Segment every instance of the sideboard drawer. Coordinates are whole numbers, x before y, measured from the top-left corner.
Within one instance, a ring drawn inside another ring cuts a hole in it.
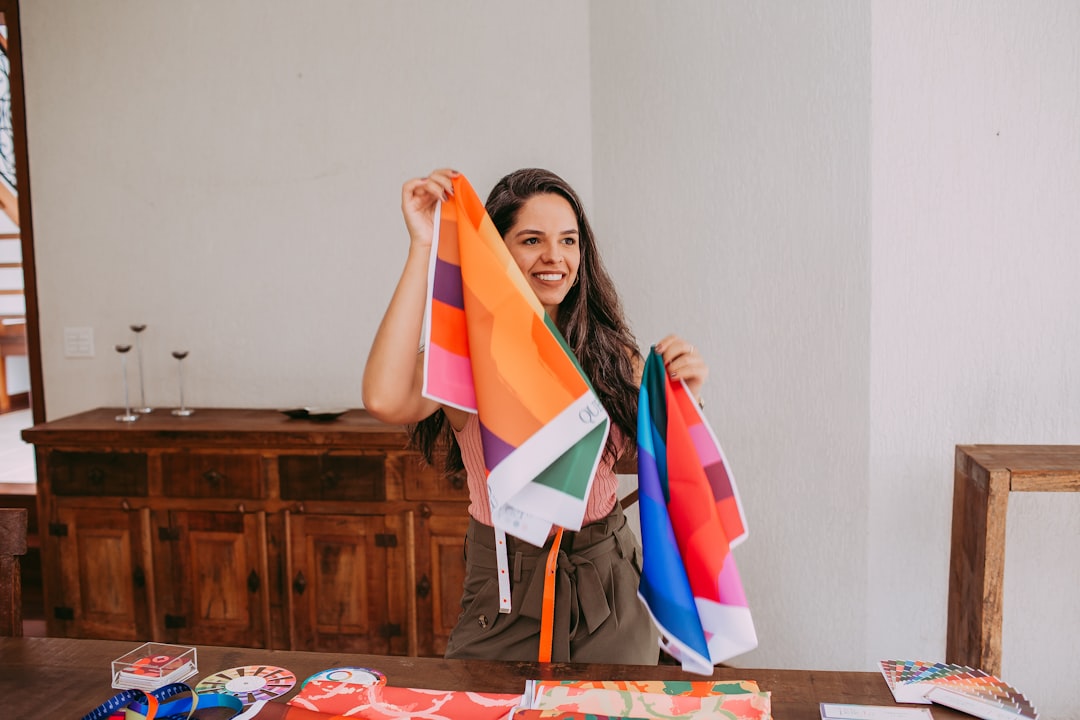
[[[82,452],[52,451],[48,454],[48,471],[53,493],[59,496],[145,496],[147,492],[147,457],[144,453],[102,452]]]
[[[428,466],[421,458],[408,456],[403,459],[404,494],[407,500],[440,500],[463,501],[469,500],[466,471],[462,469],[448,476],[439,468]]]
[[[192,498],[264,498],[261,456],[253,454],[216,454],[193,452],[177,452],[162,454],[162,475],[168,485],[162,490],[169,496]]]
[[[283,500],[329,500],[369,502],[386,500],[386,456],[382,454],[360,455],[324,455],[283,455],[279,459],[280,492]]]

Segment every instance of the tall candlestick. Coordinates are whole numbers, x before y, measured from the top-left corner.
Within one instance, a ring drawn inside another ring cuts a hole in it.
[[[138,413],[144,414],[152,412],[152,408],[147,405],[145,395],[145,375],[144,371],[143,354],[141,344],[141,334],[146,328],[147,324],[133,324],[129,327],[136,335],[136,350],[139,373],[140,405],[137,409]]]
[[[139,415],[133,413],[130,405],[129,398],[127,374],[127,353],[131,350],[131,345],[116,345],[115,350],[119,353],[121,358],[124,401],[125,410],[124,414],[115,416],[115,420],[122,422],[132,422],[138,419]]]
[[[180,407],[172,410],[172,414],[178,416],[184,417],[192,415],[194,410],[186,407],[184,397],[183,366],[183,360],[189,353],[185,350],[172,351],[172,356],[178,360],[178,371]]]

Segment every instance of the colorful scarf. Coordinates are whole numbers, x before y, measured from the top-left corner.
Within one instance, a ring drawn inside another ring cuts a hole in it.
[[[638,479],[644,566],[639,591],[661,634],[661,646],[689,671],[711,676],[714,665],[757,647],[756,633],[731,549],[748,535],[737,491],[719,444],[684,383],[670,380],[661,357],[654,349],[647,358],[640,390],[638,416]]]
[[[555,525],[578,531],[581,525],[589,492],[607,439],[610,421],[575,357],[516,264],[476,194],[463,175],[454,177],[454,195],[440,205],[430,263],[425,338],[424,395],[446,405],[478,414],[486,467],[488,491],[496,534],[507,533],[542,547]],[[503,591],[504,610],[509,611],[508,593]]]

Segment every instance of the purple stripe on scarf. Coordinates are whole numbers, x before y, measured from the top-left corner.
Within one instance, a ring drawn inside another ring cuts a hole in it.
[[[733,497],[733,488],[729,477],[723,464],[720,463],[704,466],[705,473],[713,494],[714,498],[718,501]]]
[[[464,309],[461,267],[437,258],[434,278],[433,297],[441,302],[459,309]]]
[[[497,465],[517,448],[503,440],[492,432],[481,422],[480,429],[485,460],[486,467],[489,472],[497,466]]]

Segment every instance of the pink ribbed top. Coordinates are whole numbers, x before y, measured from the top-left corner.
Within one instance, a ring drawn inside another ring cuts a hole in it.
[[[479,420],[476,414],[470,413],[465,425],[460,431],[454,430],[466,471],[470,498],[469,512],[472,517],[488,526],[492,525]],[[611,459],[605,455],[600,461],[586,506],[583,525],[600,519],[608,515],[615,504],[618,481]],[[623,445],[621,431],[613,424],[611,429],[619,446]]]

